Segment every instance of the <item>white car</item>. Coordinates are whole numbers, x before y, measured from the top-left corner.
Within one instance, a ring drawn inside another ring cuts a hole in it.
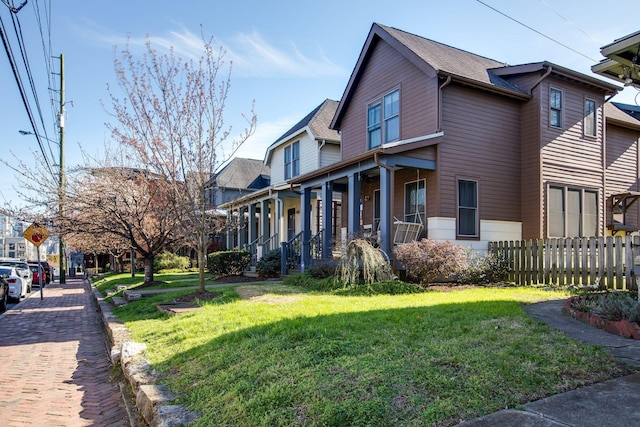
[[[9,285],[9,299],[19,300],[24,297],[28,294],[30,285],[27,278],[26,279],[16,271],[16,268],[11,266],[0,266],[0,275],[4,276]]]

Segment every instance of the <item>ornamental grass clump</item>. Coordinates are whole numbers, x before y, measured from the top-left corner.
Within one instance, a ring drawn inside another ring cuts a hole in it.
[[[336,270],[336,276],[341,281],[344,286],[354,286],[362,283],[369,285],[376,282],[391,280],[395,277],[391,268],[388,257],[379,248],[375,248],[371,243],[363,239],[352,239],[346,246],[345,253],[341,259]]]
[[[459,245],[446,241],[440,241],[424,239],[400,245],[395,250],[395,254],[396,258],[407,271],[407,277],[411,280],[421,284],[430,283],[440,279],[445,280],[460,271],[465,267],[467,258],[467,252],[465,248]]]

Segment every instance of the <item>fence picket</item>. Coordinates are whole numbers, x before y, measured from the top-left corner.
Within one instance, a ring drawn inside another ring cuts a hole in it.
[[[607,236],[609,237],[535,239],[531,240],[489,242],[489,250],[504,257],[510,269],[509,280],[521,285],[530,285],[536,283],[559,285],[594,285],[598,283],[612,289],[638,289],[633,272],[634,258],[640,255],[640,236]]]

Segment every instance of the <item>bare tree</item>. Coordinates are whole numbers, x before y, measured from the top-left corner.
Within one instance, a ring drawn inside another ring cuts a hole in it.
[[[159,53],[147,39],[145,54],[138,58],[132,52],[128,45],[114,62],[118,85],[124,96],[120,99],[113,89],[109,88],[113,108],[112,115],[117,122],[109,125],[115,139],[125,146],[133,148],[140,167],[162,177],[173,188],[178,210],[178,218],[185,233],[185,238],[194,245],[197,251],[200,283],[200,291],[204,291],[207,240],[216,223],[207,211],[209,204],[206,198],[205,184],[255,130],[256,116],[252,107],[249,115],[242,115],[247,126],[232,138],[232,127],[225,125],[224,114],[230,87],[231,65],[227,67],[224,60],[225,52],[222,48],[214,50],[213,39],[202,35],[202,49],[196,60],[179,58],[172,49],[166,54]]]

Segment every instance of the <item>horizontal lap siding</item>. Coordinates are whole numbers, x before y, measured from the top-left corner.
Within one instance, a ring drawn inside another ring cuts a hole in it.
[[[523,238],[527,239],[534,238],[539,238],[543,236],[542,223],[542,202],[540,156],[540,102],[538,89],[534,94],[534,98],[522,105],[521,125],[521,138],[522,142],[521,151],[522,166],[521,171],[521,205]]]
[[[520,221],[520,104],[513,100],[472,89],[451,84],[443,90],[443,121],[444,141],[438,145],[439,155],[438,171],[439,175],[440,209],[436,216],[455,217],[457,205],[456,196],[456,177],[479,180],[479,219],[513,221]]]
[[[606,185],[607,197],[613,194],[629,191],[639,191],[638,178],[638,144],[639,132],[626,129],[613,125],[607,125],[606,158]],[[626,217],[627,225],[638,226],[640,207],[639,209],[640,202],[636,202],[630,209]],[[608,224],[612,222],[611,213],[608,208],[606,220]]]
[[[604,218],[603,185],[604,172],[603,166],[602,119],[602,110],[603,94],[596,92],[590,91],[584,87],[559,79],[547,79],[541,84],[539,93],[541,102],[541,134],[542,188],[544,202],[542,208],[543,225],[546,238],[547,216],[546,192],[549,184],[555,184],[598,190],[600,209],[599,222],[601,231]],[[549,93],[551,88],[559,89],[563,92],[562,129],[557,129],[549,126]],[[596,101],[597,117],[597,134],[596,138],[583,136],[584,105],[587,98]]]
[[[436,78],[430,79],[421,71],[385,42],[379,40],[365,66],[359,82],[348,105],[342,121],[342,159],[347,160],[367,151],[367,131],[366,126],[367,106],[370,102],[395,89],[400,87],[400,116],[401,126],[400,139],[407,139],[432,133],[436,130]]]

